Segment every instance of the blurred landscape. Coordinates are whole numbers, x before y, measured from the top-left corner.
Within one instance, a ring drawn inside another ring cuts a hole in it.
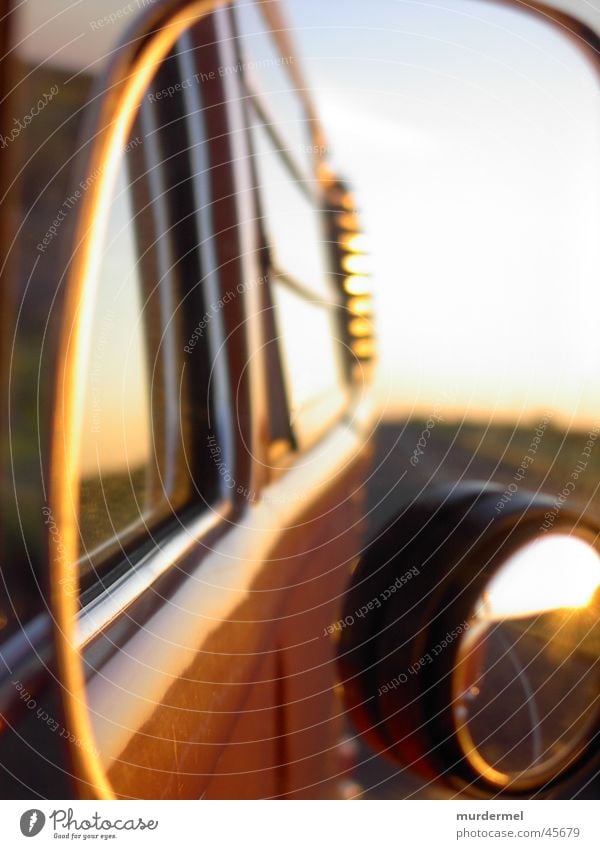
[[[600,477],[600,451],[596,443],[596,436],[592,431],[593,445],[590,455],[582,453],[590,437],[590,431],[572,429],[567,432],[550,422],[543,427],[544,413],[540,413],[525,425],[479,423],[474,421],[441,421],[427,429],[427,419],[413,419],[405,423],[385,423],[380,426],[375,437],[374,471],[367,487],[367,499],[369,510],[369,531],[375,531],[401,506],[414,498],[424,487],[438,484],[472,480],[489,481],[506,486],[516,483],[520,491],[527,490],[557,498],[580,461],[586,468],[578,474],[574,490],[564,503],[563,507],[592,515],[597,512]],[[526,456],[531,458],[520,480],[514,480]],[[420,441],[426,443],[420,455],[414,455]],[[527,454],[537,436],[535,452]],[[411,457],[418,461],[411,465]]]

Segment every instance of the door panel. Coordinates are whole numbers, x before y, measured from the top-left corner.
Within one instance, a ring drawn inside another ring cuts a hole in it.
[[[277,555],[283,560],[290,559],[293,565],[291,583],[288,589],[279,639],[284,693],[285,764],[283,780],[285,796],[291,798],[340,798],[344,771],[339,745],[346,729],[344,710],[336,685],[338,677],[335,636],[329,630],[339,619],[352,565],[361,545],[362,490],[360,485],[365,466],[363,462],[341,475],[330,489],[281,541]]]
[[[266,489],[261,503],[251,506],[237,524],[212,545],[203,557],[193,549],[187,562],[202,561],[194,568],[183,562],[177,566],[190,573],[168,597],[159,585],[147,591],[162,600],[156,611],[138,624],[104,663],[98,665],[86,688],[97,747],[115,793],[125,796],[169,796],[175,781],[178,797],[199,798],[215,777],[227,798],[236,793],[241,771],[248,772],[246,748],[269,764],[277,752],[282,762],[276,787],[260,773],[252,782],[253,794],[318,796],[331,794],[338,768],[334,765],[338,707],[333,704],[334,646],[322,633],[335,619],[349,575],[349,564],[357,549],[360,526],[360,497],[346,495],[359,490],[361,466],[356,463],[361,438],[342,425],[314,453],[319,460],[325,452],[331,460],[328,470],[307,453],[300,466]],[[114,624],[105,637],[113,645],[121,623]],[[254,722],[251,706],[257,703],[262,721]]]
[[[277,655],[273,651],[265,653],[252,687],[246,688],[246,700],[238,712],[238,716],[226,746],[219,748],[219,755],[202,795],[203,799],[256,799],[275,798],[280,794],[284,766],[283,757],[283,738],[280,723],[281,683]]]

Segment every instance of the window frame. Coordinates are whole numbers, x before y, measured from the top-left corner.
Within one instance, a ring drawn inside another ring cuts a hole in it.
[[[309,450],[323,438],[347,413],[351,403],[351,388],[345,366],[347,355],[341,339],[332,333],[332,341],[339,349],[340,382],[326,397],[322,395],[310,398],[291,422],[290,390],[285,375],[284,358],[277,332],[278,314],[274,293],[276,282],[330,314],[332,328],[339,326],[339,313],[343,308],[341,291],[336,284],[335,254],[330,249],[326,216],[328,204],[327,195],[328,180],[319,169],[320,153],[326,146],[322,143],[323,133],[306,93],[306,87],[293,64],[284,66],[290,81],[289,97],[297,96],[309,128],[308,137],[313,140],[315,153],[313,170],[310,174],[288,148],[286,135],[279,132],[277,119],[263,94],[246,71],[241,75],[245,118],[252,168],[258,227],[262,246],[263,268],[267,282],[264,303],[263,327],[269,374],[269,414],[274,423],[269,450],[272,478],[294,463],[297,453]],[[295,279],[289,271],[277,267],[272,261],[265,226],[267,215],[262,201],[252,129],[257,119],[272,145],[272,151],[304,197],[312,206],[323,241],[326,269],[331,297],[330,301]],[[259,4],[267,31],[276,50],[292,52],[284,33],[278,28],[264,5]],[[229,10],[235,35],[237,61],[242,68],[252,62],[237,28],[236,6],[234,2]]]
[[[172,161],[175,157],[172,126],[173,98],[167,101],[168,109],[142,98],[136,123],[145,140],[141,147],[139,166],[131,181],[137,185],[141,206],[133,202],[133,227],[138,231],[147,225],[153,242],[143,253],[137,252],[138,264],[143,267],[145,261],[156,268],[155,288],[162,287],[177,309],[172,313],[160,303],[155,333],[160,339],[160,360],[168,360],[164,350],[166,344],[177,363],[164,362],[161,383],[169,397],[167,405],[157,403],[155,381],[149,383],[153,449],[159,440],[158,472],[153,483],[162,489],[164,468],[169,466],[185,476],[189,490],[186,501],[173,503],[175,487],[166,488],[159,499],[127,526],[81,557],[80,564],[98,555],[106,555],[98,563],[91,562],[89,581],[80,579],[82,604],[84,608],[145,562],[152,548],[163,545],[174,533],[185,532],[188,526],[212,528],[212,521],[203,522],[203,515],[215,510],[220,517],[235,513],[235,497],[210,459],[199,428],[180,441],[179,379],[186,370],[189,390],[190,424],[194,426],[203,398],[209,397],[209,421],[212,409],[216,438],[225,448],[221,455],[237,481],[242,473],[234,470],[233,405],[227,377],[230,348],[226,340],[226,330],[221,314],[215,315],[192,355],[184,359],[182,352],[188,340],[179,324],[179,298],[191,299],[205,316],[208,306],[203,290],[206,279],[212,279],[211,299],[218,300],[226,289],[218,267],[207,268],[208,252],[205,246],[216,237],[210,226],[210,215],[202,221],[202,210],[210,206],[211,180],[205,169],[194,167],[192,152],[203,142],[210,148],[210,131],[201,133],[202,109],[190,120],[189,113],[181,108],[176,120],[181,121],[188,142],[187,149],[179,152],[185,159],[185,178],[177,184]],[[190,269],[177,270],[182,258],[177,251],[177,231],[188,218],[192,223],[195,244],[187,251],[195,265],[191,289],[181,277]],[[189,33],[183,33],[168,56],[174,83],[181,79],[186,58],[189,72],[194,67]],[[180,188],[178,194],[184,209],[178,208],[177,217],[169,208],[168,196],[183,183],[191,196],[184,205]],[[197,478],[201,471],[198,459],[201,454],[212,481],[208,494],[198,489]],[[205,358],[218,361],[216,368],[207,377],[201,364]],[[148,302],[143,279],[130,282],[139,284],[145,313]],[[155,78],[166,84],[170,78],[164,75],[166,60],[156,72]],[[195,462],[191,470],[185,466],[190,455]],[[144,335],[148,338],[149,326],[144,322]]]

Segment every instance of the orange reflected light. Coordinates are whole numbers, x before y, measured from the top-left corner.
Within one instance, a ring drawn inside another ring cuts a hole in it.
[[[371,282],[369,276],[351,275],[346,277],[343,283],[343,288],[347,294],[355,296],[363,296],[371,294]]]
[[[348,328],[351,335],[355,337],[364,337],[373,335],[374,330],[372,322],[364,318],[354,318],[349,324]]]
[[[360,223],[357,215],[351,212],[345,212],[337,215],[337,224],[341,229],[349,231],[360,231]]]
[[[355,199],[352,193],[348,192],[338,186],[330,192],[329,199],[331,204],[353,213],[356,207]]]
[[[343,209],[350,211],[354,210],[356,207],[356,201],[354,196],[351,192],[347,192],[342,195],[340,203]]]
[[[335,174],[331,167],[326,162],[322,161],[317,164],[317,175],[320,182],[327,188],[331,187],[335,181]]]
[[[352,315],[360,317],[372,315],[372,301],[370,297],[364,296],[366,297],[353,297],[348,302],[348,310]]]
[[[356,357],[360,359],[370,359],[374,357],[376,350],[374,340],[365,338],[366,339],[360,339],[353,342],[351,348]]]
[[[350,274],[369,274],[371,271],[371,258],[364,254],[351,254],[346,256],[342,260],[342,266],[344,270]]]
[[[340,244],[343,249],[355,253],[362,253],[368,250],[368,240],[365,234],[361,233],[349,233],[347,234],[343,234],[340,239]]]

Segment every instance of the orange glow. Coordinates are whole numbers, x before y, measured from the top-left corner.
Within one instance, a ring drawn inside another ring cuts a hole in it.
[[[356,207],[356,201],[354,196],[351,192],[346,192],[342,197],[340,203],[343,209],[350,211],[354,210]]]
[[[357,215],[351,212],[339,213],[337,217],[337,224],[341,229],[355,232],[360,231],[360,223]]]
[[[348,303],[348,309],[351,314],[358,317],[369,316],[372,314],[372,299],[366,296],[364,297],[355,297],[350,299]]]
[[[376,349],[374,340],[370,338],[355,340],[351,346],[353,353],[360,359],[372,359],[375,355]]]
[[[371,270],[371,261],[370,257],[364,254],[351,254],[344,257],[342,261],[342,266],[344,270],[350,274],[369,274]]]
[[[350,212],[354,212],[355,208],[355,197],[349,192],[345,191],[338,186],[330,194],[330,203],[335,206],[339,206],[341,208]]]
[[[369,276],[352,275],[345,278],[343,285],[344,290],[350,295],[357,296],[371,295],[371,282]]]
[[[350,233],[342,235],[340,239],[340,244],[344,249],[353,253],[363,253],[368,250],[368,240],[365,234],[361,233]]]
[[[317,166],[317,175],[319,180],[326,188],[330,188],[334,184],[335,178],[334,172],[326,162],[322,161]]]
[[[349,324],[348,328],[351,335],[355,337],[361,337],[372,336],[374,332],[374,327],[372,322],[363,318],[354,318]]]

